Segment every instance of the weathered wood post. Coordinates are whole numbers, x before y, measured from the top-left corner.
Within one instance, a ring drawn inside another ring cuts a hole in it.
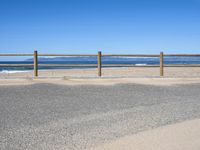
[[[37,77],[38,75],[38,53],[35,49],[34,54],[34,76]]]
[[[163,58],[163,54],[164,56],[163,52],[160,52],[160,76],[164,76],[164,69]]]
[[[102,59],[101,61],[102,57],[101,59],[102,55],[101,51],[99,51],[98,54],[98,76],[101,77],[102,75]]]

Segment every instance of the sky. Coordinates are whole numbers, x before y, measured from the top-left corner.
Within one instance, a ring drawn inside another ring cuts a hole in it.
[[[200,53],[200,0],[0,0],[0,53],[32,53],[36,49],[40,53],[97,53],[97,51],[102,51],[102,53],[150,53],[158,53],[163,50],[166,53]]]

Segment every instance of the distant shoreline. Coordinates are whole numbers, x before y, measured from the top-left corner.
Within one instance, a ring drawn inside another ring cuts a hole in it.
[[[97,57],[95,56],[92,56],[88,57],[56,57],[52,58],[38,57],[39,61],[39,64],[58,64],[62,66],[39,66],[39,69],[43,70],[60,69],[77,69],[96,68],[94,67],[79,67],[81,66],[75,67],[65,67],[61,65],[69,65],[73,64],[78,65],[97,65]],[[160,64],[159,57],[109,57],[105,56],[103,57],[102,58],[102,64],[109,65],[121,64],[122,65],[134,65],[138,66],[143,65],[158,65]],[[170,57],[166,56],[165,58],[164,56],[164,64],[167,65],[172,64],[170,65],[189,64],[187,65],[196,64],[200,64],[200,60],[199,57],[185,57],[181,56],[177,57]],[[29,71],[33,70],[33,66],[21,66],[17,67],[11,66],[0,66],[0,72],[5,71]],[[0,64],[21,64],[19,65],[28,64],[33,64],[33,58],[22,61],[0,61]]]

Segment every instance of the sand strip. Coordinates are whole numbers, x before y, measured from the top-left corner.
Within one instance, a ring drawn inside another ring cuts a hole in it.
[[[188,121],[185,122],[158,128],[153,130],[142,132],[138,134],[131,136],[125,137],[117,140],[111,143],[103,145],[100,146],[93,150],[199,150],[200,148],[200,119],[196,120]]]
[[[28,78],[14,79],[16,78],[10,79],[0,79],[0,86],[9,85],[26,85],[40,83],[46,83],[64,85],[102,85],[106,86],[106,85],[125,84],[137,84],[150,85],[167,86],[185,84],[199,84],[200,82],[200,78],[111,78],[107,77],[109,78]]]

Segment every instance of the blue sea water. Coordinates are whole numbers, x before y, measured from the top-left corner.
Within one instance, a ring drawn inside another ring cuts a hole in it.
[[[102,60],[102,64],[123,64],[142,65],[158,65],[159,63],[159,58],[157,57],[150,57],[152,58],[146,57],[103,57]],[[56,57],[57,58],[47,59],[43,58],[39,59],[39,64],[97,64],[97,60],[96,57],[85,57],[87,58],[79,57],[73,57],[61,59]],[[165,57],[164,60],[164,64],[200,64],[200,57]],[[15,67],[1,66],[0,67],[0,72],[11,71],[20,71],[31,70],[34,68],[30,66]],[[33,61],[31,60],[27,60],[23,61],[0,61],[0,64],[33,64]],[[38,68],[42,70],[55,69],[68,69],[87,68],[93,68],[91,67],[49,67],[41,66]]]

